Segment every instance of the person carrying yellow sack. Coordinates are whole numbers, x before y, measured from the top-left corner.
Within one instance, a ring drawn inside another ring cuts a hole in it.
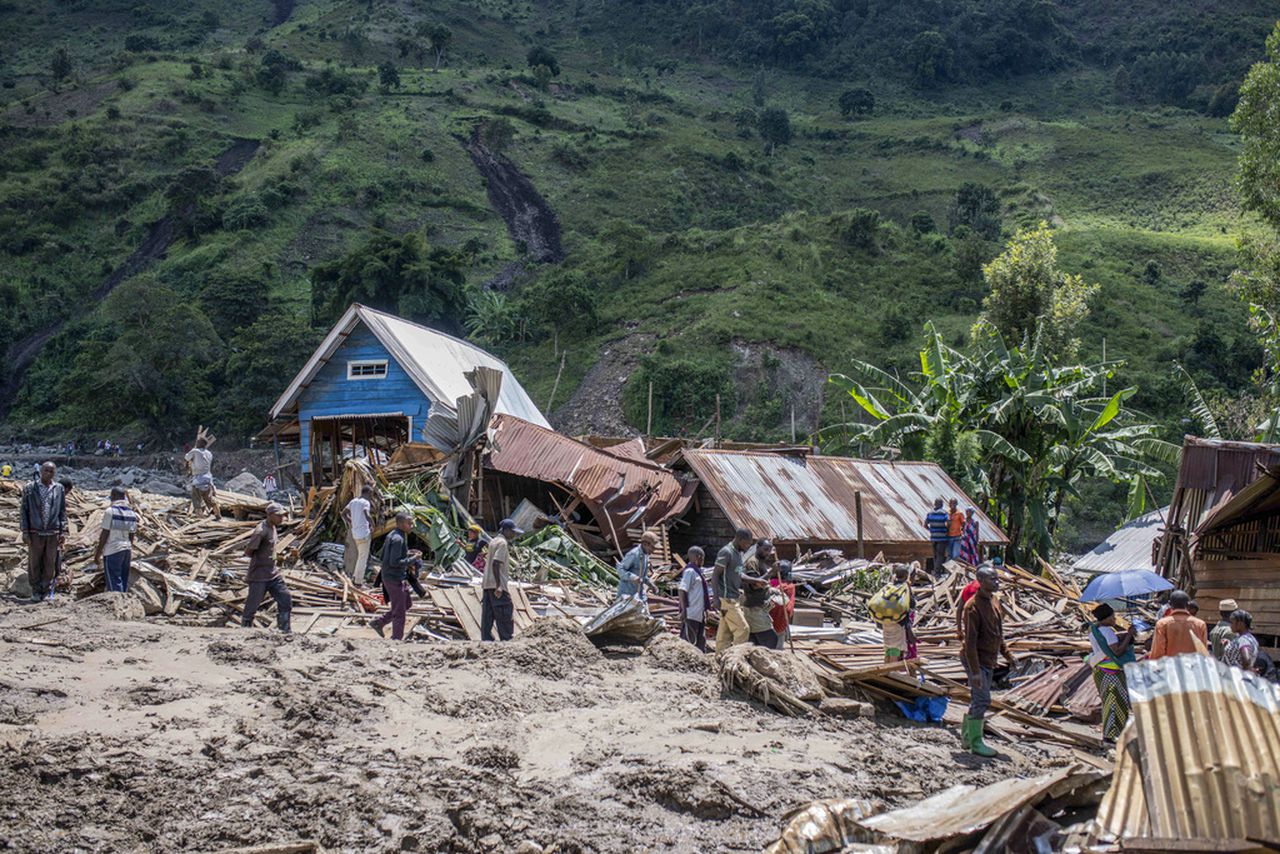
[[[911,570],[909,566],[899,564],[893,568],[894,579],[879,590],[868,603],[868,610],[881,624],[886,663],[903,659],[909,646],[911,637],[910,614],[912,607],[912,596],[909,581]]]

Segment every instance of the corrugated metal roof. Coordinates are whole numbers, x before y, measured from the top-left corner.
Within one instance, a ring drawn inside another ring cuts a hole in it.
[[[504,362],[480,348],[444,333],[359,304],[352,304],[272,408],[271,417],[275,420],[295,404],[299,395],[360,322],[365,324],[435,406],[441,406],[453,411],[458,398],[471,394],[474,390],[464,374],[478,367],[489,367],[502,371],[503,379],[496,410],[545,427],[551,426]]]
[[[959,500],[961,508],[976,506],[937,464],[924,462],[888,462],[824,456],[782,455],[777,453],[687,449],[682,456],[714,496],[734,525],[749,528],[756,537],[769,537],[779,542],[846,543],[858,540],[854,493],[862,492],[864,541],[887,543],[913,543],[929,540],[923,520],[937,498]],[[1007,538],[981,510],[976,511],[982,543],[1007,544]]]
[[[1121,740],[1113,782],[1099,809],[1098,820],[1108,833],[1124,838],[1280,840],[1280,688],[1256,675],[1222,664],[1205,655],[1186,654],[1127,665],[1125,672],[1133,708],[1131,721]]]
[[[1160,510],[1150,512],[1126,523],[1088,552],[1077,559],[1070,568],[1075,571],[1094,574],[1110,573],[1136,569],[1154,570],[1153,547],[1162,530],[1170,509],[1168,505]]]
[[[597,448],[516,417],[499,414],[490,421],[491,441],[486,463],[492,469],[509,474],[559,484],[580,497],[606,533],[616,532],[614,540],[620,547],[630,542],[624,529],[651,527],[683,514],[691,501],[697,483],[679,478],[671,471],[654,463],[622,459]]]

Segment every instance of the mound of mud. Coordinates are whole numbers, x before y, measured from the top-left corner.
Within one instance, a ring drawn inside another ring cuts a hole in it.
[[[740,804],[732,797],[723,784],[687,769],[668,767],[657,767],[623,773],[613,777],[616,787],[639,798],[646,799],[674,812],[689,814],[700,819],[725,820],[740,812]]]
[[[98,615],[104,618],[122,621],[142,621],[145,617],[144,605],[133,593],[105,592],[76,601],[71,607],[77,611],[88,614]]]
[[[215,662],[228,665],[243,664],[269,664],[279,660],[275,642],[271,639],[245,632],[243,638],[215,640],[206,647],[206,654]]]
[[[644,653],[646,659],[655,666],[670,671],[692,673],[712,673],[714,657],[699,651],[696,647],[684,640],[670,634],[663,634],[656,637],[645,646]]]
[[[585,668],[604,662],[604,656],[586,637],[577,623],[565,616],[540,619],[510,642],[485,646],[488,656],[509,662],[524,671],[549,679],[573,678]]]

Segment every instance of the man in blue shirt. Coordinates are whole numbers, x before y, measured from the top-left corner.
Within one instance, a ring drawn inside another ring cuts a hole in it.
[[[937,577],[941,577],[943,570],[943,566],[948,557],[949,541],[949,528],[950,516],[944,508],[943,498],[939,498],[934,501],[933,510],[924,518],[924,526],[928,529],[933,553],[933,574]]]
[[[652,531],[645,531],[641,537],[640,543],[627,553],[618,568],[618,580],[617,598],[621,599],[637,595],[643,601],[647,599],[645,587],[649,570],[649,560],[659,541],[658,535]]]

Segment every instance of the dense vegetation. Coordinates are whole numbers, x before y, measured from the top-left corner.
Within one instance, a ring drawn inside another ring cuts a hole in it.
[[[8,48],[0,58],[0,308],[0,342],[54,331],[22,378],[6,426],[29,435],[186,432],[195,420],[246,436],[343,304],[357,298],[478,339],[507,357],[539,403],[564,404],[596,363],[630,347],[629,381],[598,390],[643,428],[653,383],[655,433],[704,430],[720,393],[726,435],[764,440],[827,427],[850,419],[839,387],[797,406],[796,364],[818,380],[859,358],[904,377],[917,366],[927,320],[945,346],[963,348],[996,280],[983,273],[1018,229],[1047,223],[1056,246],[1055,269],[1087,291],[1089,314],[1069,334],[1080,362],[1124,361],[1113,383],[1135,391],[1125,404],[1169,441],[1192,429],[1178,363],[1219,411],[1245,406],[1269,351],[1227,281],[1238,265],[1237,236],[1269,239],[1231,187],[1240,145],[1227,126],[1239,86],[1275,21],[1268,3],[1137,2],[1121,13],[1085,0],[703,0],[408,2],[327,0],[264,2],[0,2]],[[475,138],[519,166],[555,212],[563,231],[564,261],[539,265],[490,205],[485,184],[462,143]],[[1059,538],[1087,537],[1119,520],[1125,487],[1082,486]],[[515,279],[503,292],[483,291],[486,282]]]

